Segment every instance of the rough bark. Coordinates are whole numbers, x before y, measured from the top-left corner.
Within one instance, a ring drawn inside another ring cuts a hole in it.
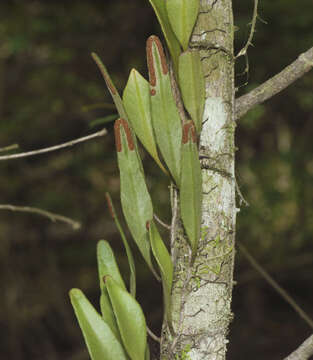
[[[283,360],[306,360],[313,356],[313,334],[308,338],[292,353]]]
[[[164,324],[163,329],[161,347],[161,359],[218,360],[225,359],[228,329],[232,314],[230,309],[233,283],[235,220],[236,216],[234,164],[234,132],[235,128],[234,113],[233,29],[232,0],[201,0],[199,15],[190,44],[191,47],[200,50],[206,82],[206,100],[200,144],[200,156],[202,165],[203,191],[202,237],[200,241],[195,262],[191,265],[191,253],[178,217],[172,227],[172,240],[172,255],[174,262],[174,283],[172,293],[173,332]]]

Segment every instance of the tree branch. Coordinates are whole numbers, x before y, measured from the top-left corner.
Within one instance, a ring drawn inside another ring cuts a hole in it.
[[[313,357],[313,334],[308,338],[292,353],[283,360],[308,360],[312,355]]]
[[[34,213],[48,218],[53,222],[60,221],[69,224],[75,230],[79,229],[81,225],[80,223],[69,218],[64,216],[49,212],[48,211],[33,207],[23,206],[16,206],[9,204],[0,204],[0,210],[8,210],[12,211],[23,212]]]
[[[18,149],[19,147],[19,145],[17,144],[13,144],[2,148],[0,148],[0,152],[5,152]]]
[[[13,159],[26,157],[36,155],[53,151],[61,149],[66,147],[70,147],[79,143],[84,142],[90,140],[94,138],[103,136],[107,134],[107,130],[106,129],[102,129],[102,130],[84,137],[79,138],[59,145],[57,145],[50,147],[37,150],[35,150],[27,152],[8,155],[0,156],[0,161]]]
[[[248,93],[238,98],[235,105],[236,108],[235,113],[235,119],[238,120],[249,111],[252,107],[265,101],[278,93],[286,88],[295,81],[301,77],[310,70],[312,69],[313,65],[313,47],[304,53],[303,53],[292,63],[279,73],[264,83]]]

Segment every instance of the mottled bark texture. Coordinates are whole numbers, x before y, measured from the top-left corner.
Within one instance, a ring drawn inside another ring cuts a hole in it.
[[[172,308],[173,328],[172,332],[164,323],[161,346],[161,359],[218,360],[225,360],[228,328],[232,318],[231,305],[233,282],[235,219],[236,219],[234,157],[235,150],[234,141],[235,122],[234,117],[234,90],[233,25],[232,0],[201,0],[199,14],[189,47],[200,50],[202,63],[206,81],[206,100],[200,144],[200,149],[203,183],[203,199],[202,234],[195,262],[191,265],[191,254],[178,214],[174,229],[172,251],[175,269],[172,296]]]
[[[308,338],[292,353],[287,357],[283,360],[307,360],[311,358],[312,355],[313,357],[313,334]]]

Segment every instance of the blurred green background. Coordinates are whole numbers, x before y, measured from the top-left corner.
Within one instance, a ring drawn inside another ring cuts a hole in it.
[[[0,215],[0,326],[0,358],[14,360],[85,360],[88,356],[68,298],[68,290],[72,287],[80,287],[97,307],[99,296],[95,249],[98,239],[108,239],[118,255],[121,268],[127,278],[128,267],[121,242],[107,210],[104,197],[105,191],[110,191],[120,214],[119,195],[119,182],[111,123],[108,123],[108,136],[61,151],[31,158],[1,162],[1,203],[35,206],[68,216],[83,223],[81,229],[75,232],[68,226],[33,215],[1,211]],[[0,8],[0,148],[18,142],[21,152],[53,145],[100,130],[101,126],[90,127],[95,120],[115,113],[109,94],[90,55],[93,50],[101,56],[118,88],[122,91],[132,66],[147,76],[145,60],[145,39],[152,34],[161,34],[154,14],[147,1],[137,0],[75,1],[1,0]],[[238,148],[236,170],[239,186],[250,206],[242,208],[238,216],[237,238],[294,297],[303,308],[313,317],[313,100],[313,72],[310,72],[279,95],[251,111],[239,121],[236,140]],[[237,255],[233,307],[235,315],[230,332],[229,359],[278,359],[284,357],[309,335],[312,330],[254,271],[238,251]],[[302,52],[313,46],[313,0],[260,0],[260,19],[249,55],[250,70],[248,80],[246,74],[237,76],[238,96],[255,87],[285,67]],[[161,292],[133,245],[137,256],[138,278],[138,296],[151,326],[158,334],[161,320]],[[168,184],[148,155],[143,153],[144,166],[157,213],[166,221],[170,220]],[[253,0],[234,0],[235,23],[238,27],[235,46],[238,51],[247,39],[253,6]],[[239,75],[244,69],[244,58],[235,65]]]

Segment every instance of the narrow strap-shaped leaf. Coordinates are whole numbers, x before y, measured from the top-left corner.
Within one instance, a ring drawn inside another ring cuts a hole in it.
[[[180,152],[182,131],[181,128],[181,121],[174,97],[172,91],[170,77],[162,45],[158,37],[151,35],[147,41],[147,59],[149,72],[149,76],[151,88],[151,98],[152,120],[158,146],[163,157],[177,185],[179,184],[180,168]]]
[[[152,220],[149,224],[149,231],[150,241],[152,249],[153,254],[159,266],[161,274],[163,289],[165,312],[169,323],[171,323],[171,313],[170,309],[171,305],[171,292],[173,276],[173,264],[171,258],[154,222]]]
[[[153,218],[153,210],[152,203],[145,181],[140,158],[136,152],[132,134],[127,122],[123,119],[118,119],[115,123],[114,127],[119,169],[120,169],[120,180],[121,202],[124,215],[131,233],[145,260],[153,273],[157,276],[153,268],[151,257],[150,246],[148,236],[148,232],[145,224]]]
[[[165,0],[168,17],[171,25],[171,26],[175,34],[182,46],[184,50],[187,50],[189,42],[190,37],[198,15],[199,7],[200,0]]]
[[[100,240],[97,245],[97,254],[98,270],[100,285],[101,290],[103,290],[105,286],[102,280],[104,276],[109,275],[123,288],[126,289],[124,282],[122,278],[117,264],[112,250],[108,242],[103,240]]]
[[[89,127],[91,128],[111,122],[115,121],[119,116],[116,114],[112,114],[107,116],[95,119],[90,122]]]
[[[146,324],[144,315],[140,306],[136,300],[125,290],[114,281],[112,277],[109,276],[104,278],[105,284],[108,291],[119,329],[124,346],[131,360],[145,360],[145,355],[147,343]]]
[[[184,104],[191,117],[194,122],[198,134],[200,134],[202,126],[202,120],[204,108],[205,98],[205,83],[200,56],[198,51],[192,51],[188,50],[180,55],[179,60],[179,74],[178,78],[182,96]]]
[[[123,103],[132,127],[141,142],[145,148],[161,168],[163,172],[167,173],[159,158],[155,141],[153,130],[151,114],[150,91],[150,87],[148,81],[143,78],[140,73],[133,69],[132,69],[126,86],[123,95]]]
[[[200,236],[202,197],[202,179],[201,170],[197,146],[197,141],[195,128],[193,122],[191,120],[183,126],[182,150],[182,167],[181,176],[180,197],[181,215],[184,226],[192,248],[193,256],[196,254],[197,247]]]
[[[115,281],[123,288],[126,289],[124,282],[122,278],[117,264],[112,250],[108,242],[103,240],[100,240],[97,245],[97,252],[98,274],[100,282],[101,295],[100,298],[100,306],[103,320],[108,324],[110,328],[117,338],[120,341],[120,336],[115,318],[111,304],[108,295],[107,290],[103,281],[103,277],[108,275],[112,276]]]
[[[92,56],[98,66],[101,73],[105,81],[116,107],[121,118],[122,118],[127,122],[128,122],[128,118],[121,98],[105,66],[100,59],[97,54],[93,53],[92,52]],[[138,156],[139,158],[139,154],[137,146],[137,140],[134,136],[133,141],[134,145]],[[142,167],[142,165],[140,162],[140,166]],[[143,172],[143,167],[142,170]]]
[[[102,318],[109,327],[119,342],[122,343],[121,338],[112,306],[110,301],[108,293],[106,289],[102,289],[104,290],[101,290],[100,302],[100,306],[102,317]]]
[[[78,289],[72,289],[70,292],[70,299],[83,334],[88,350],[92,360],[127,360],[127,356],[122,346],[116,338],[108,325],[103,320],[82,292]]]
[[[110,76],[105,66],[99,57],[96,53],[92,53],[91,55],[96,63],[105,81],[109,91],[111,95],[119,114],[121,118],[127,119],[127,117],[123,104],[122,100]]]
[[[162,31],[166,40],[173,62],[176,74],[178,70],[178,57],[181,51],[179,43],[173,31],[168,18],[166,7],[166,2],[163,0],[149,0],[149,1],[153,8],[155,12],[159,22],[161,26]]]
[[[122,239],[126,252],[128,260],[128,262],[130,270],[130,292],[135,299],[136,295],[136,273],[135,264],[132,252],[124,232],[117,216],[116,213],[110,194],[107,192],[105,195],[110,213],[117,227]]]

